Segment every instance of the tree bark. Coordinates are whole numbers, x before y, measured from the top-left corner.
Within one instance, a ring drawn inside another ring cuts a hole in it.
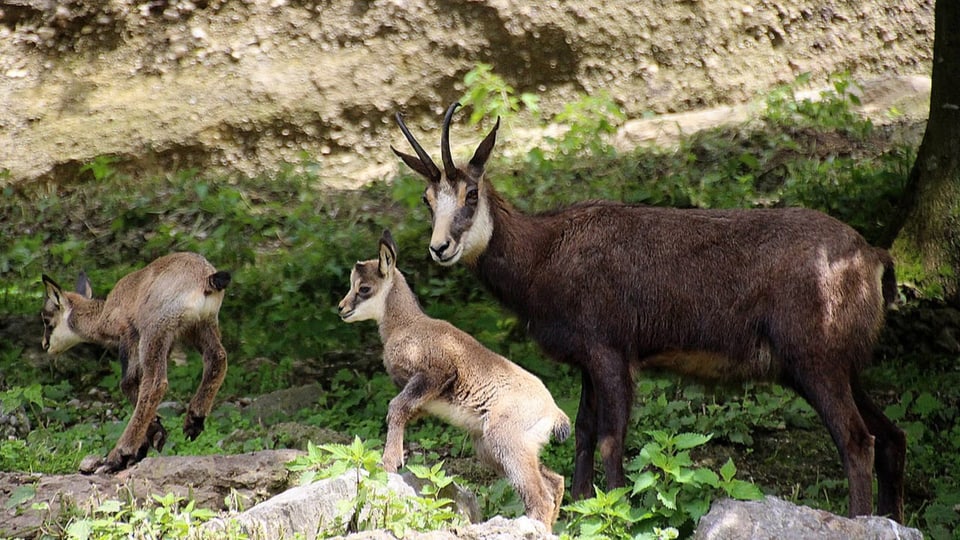
[[[902,223],[892,247],[898,266],[898,277],[901,282],[913,282],[924,295],[941,296],[951,304],[960,306],[960,31],[960,0],[937,0],[935,7],[935,29],[931,95],[928,121],[915,164],[911,171],[902,206]]]

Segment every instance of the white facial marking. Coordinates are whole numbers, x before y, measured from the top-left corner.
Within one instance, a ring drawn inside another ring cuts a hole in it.
[[[353,308],[347,315],[343,317],[344,321],[349,323],[367,320],[373,320],[378,323],[382,320],[386,310],[386,301],[388,293],[392,286],[392,276],[389,276],[381,282],[375,295],[364,300],[358,297],[358,292],[361,285],[361,280],[355,277],[348,298],[353,301]]]
[[[84,342],[84,339],[72,330],[67,322],[73,308],[68,308],[59,315],[56,323],[49,337],[49,346],[47,350],[50,354],[58,354],[66,351],[74,346]]]
[[[430,252],[431,257],[437,262],[445,266],[453,265],[459,260],[462,250],[462,246],[451,238],[451,229],[454,217],[459,209],[457,193],[446,182],[436,194],[434,209],[434,223],[430,247],[438,249],[445,244],[449,243],[445,250],[439,254],[431,248]]]
[[[493,224],[487,199],[482,193],[478,199],[478,204],[471,227],[467,230],[461,238],[461,250],[463,258],[467,261],[472,263],[481,254],[486,250],[493,233]]]

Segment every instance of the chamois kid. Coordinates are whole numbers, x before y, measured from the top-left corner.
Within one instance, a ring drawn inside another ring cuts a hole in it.
[[[549,391],[538,378],[501,356],[487,349],[471,336],[445,321],[431,318],[425,314],[396,264],[397,249],[388,229],[379,241],[379,258],[357,263],[351,273],[349,291],[339,304],[339,314],[346,323],[371,319],[377,322],[384,348],[383,359],[386,370],[395,384],[403,390],[388,403],[387,438],[382,464],[388,472],[395,472],[403,464],[403,433],[407,423],[425,413],[430,413],[470,432],[477,457],[508,480],[523,500],[527,515],[552,527],[558,516],[564,490],[564,477],[541,465],[538,454],[552,435],[560,441],[566,440],[571,428],[569,419],[555,403]]]
[[[218,317],[225,290],[231,279],[229,272],[217,271],[202,255],[183,251],[162,257],[120,279],[105,299],[93,299],[91,283],[83,272],[79,276],[76,292],[65,291],[47,275],[41,276],[47,295],[41,315],[44,325],[42,348],[52,354],[59,354],[82,342],[95,343],[118,351],[122,369],[121,389],[134,406],[134,412],[119,440],[96,472],[117,472],[143,459],[151,446],[160,452],[168,436],[157,414],[157,409],[167,389],[167,362],[172,347],[179,339],[196,348],[203,356],[203,375],[199,386],[187,409],[183,430],[191,441],[200,434],[215,397],[226,375],[227,357],[221,342]]]
[[[659,208],[592,200],[538,215],[525,215],[501,197],[483,174],[494,145],[499,122],[480,143],[466,167],[456,167],[450,154],[449,129],[456,103],[446,111],[441,134],[442,172],[432,161],[397,115],[398,124],[417,156],[393,150],[408,166],[428,180],[424,198],[432,213],[431,257],[442,266],[464,261],[499,301],[516,313],[548,356],[581,368],[582,390],[576,426],[576,458],[571,490],[574,497],[593,496],[594,453],[599,447],[608,488],[624,486],[623,445],[634,393],[633,368],[663,368],[702,378],[729,380],[773,380],[795,390],[819,413],[837,447],[849,482],[851,516],[872,513],[871,473],[875,465],[879,483],[879,513],[902,520],[905,435],[871,400],[861,386],[858,373],[871,359],[873,347],[896,288],[892,260],[886,251],[872,247],[850,227],[822,213],[806,209],[711,210]]]

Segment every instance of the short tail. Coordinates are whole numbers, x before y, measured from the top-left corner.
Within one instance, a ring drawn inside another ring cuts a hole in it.
[[[571,435],[571,423],[566,414],[561,411],[560,410],[554,425],[552,433],[555,439],[559,442],[565,441]]]
[[[219,271],[207,277],[207,281],[208,285],[212,291],[223,291],[231,283],[231,273],[224,271]]]

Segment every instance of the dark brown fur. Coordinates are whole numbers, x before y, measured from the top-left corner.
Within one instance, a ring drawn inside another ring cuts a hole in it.
[[[459,206],[451,223],[467,223],[461,230],[440,231],[436,214],[431,249],[435,259],[448,265],[461,256],[493,294],[524,321],[532,336],[552,358],[581,367],[583,387],[576,427],[576,459],[571,493],[578,498],[592,495],[594,453],[599,446],[609,488],[624,485],[623,446],[634,390],[631,367],[659,367],[710,379],[776,381],[799,392],[821,416],[839,450],[850,483],[850,515],[872,513],[871,479],[876,441],[880,512],[901,521],[905,440],[903,432],[889,421],[861,388],[857,373],[871,361],[872,349],[895,290],[892,261],[887,252],[871,246],[852,228],[822,213],[804,209],[735,210],[686,210],[632,206],[606,201],[589,202],[535,216],[525,215],[501,198],[483,176],[483,167],[495,140],[496,127],[478,148],[468,168],[445,172],[443,180],[428,183],[428,201],[449,182],[455,186],[477,186],[483,204]],[[481,221],[484,204],[489,211],[492,232],[486,242],[469,238],[471,224]],[[417,158],[398,152],[407,164],[422,174]]]

